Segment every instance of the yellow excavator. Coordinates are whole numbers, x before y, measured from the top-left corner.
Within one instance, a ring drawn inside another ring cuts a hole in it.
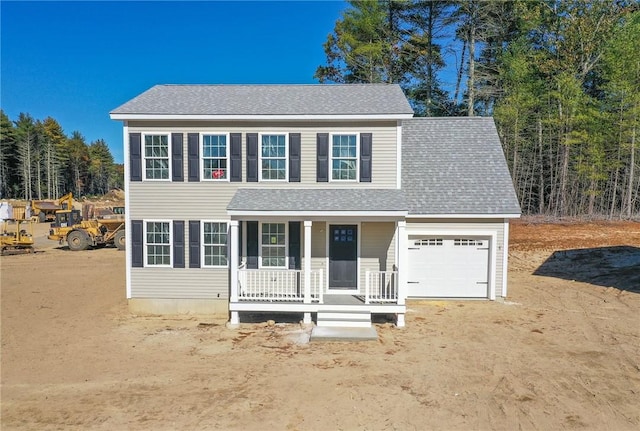
[[[125,226],[124,217],[116,219],[102,220],[91,219],[87,221],[83,219],[79,210],[73,209],[73,196],[71,192],[59,199],[61,204],[66,204],[67,209],[59,210],[55,212],[55,221],[51,224],[48,239],[57,241],[61,244],[67,243],[70,250],[75,251],[85,250],[90,247],[102,247],[113,243],[119,250],[124,250],[126,245]]]

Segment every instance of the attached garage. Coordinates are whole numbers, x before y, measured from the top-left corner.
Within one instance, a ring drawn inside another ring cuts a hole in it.
[[[398,269],[406,268],[405,289],[409,298],[463,298],[496,300],[507,296],[507,277],[509,221],[520,216],[520,208],[493,119],[477,117],[436,118],[430,117],[402,121],[402,187],[407,201],[406,236],[401,247],[402,259]]]
[[[490,247],[491,237],[463,236],[413,236],[408,239],[408,297],[479,298],[491,298],[490,289]]]

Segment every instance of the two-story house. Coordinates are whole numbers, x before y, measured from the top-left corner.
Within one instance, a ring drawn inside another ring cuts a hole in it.
[[[308,323],[315,315],[318,326],[371,326],[371,313],[395,314],[403,327],[407,298],[505,298],[509,219],[519,216],[520,210],[492,118],[414,118],[412,109],[399,86],[383,84],[354,85],[157,85],[111,112],[111,119],[123,121],[127,218],[126,293],[132,311],[152,313],[230,313],[230,323],[238,324],[241,312],[300,313]]]

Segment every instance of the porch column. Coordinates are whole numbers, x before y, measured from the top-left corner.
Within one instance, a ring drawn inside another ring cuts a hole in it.
[[[230,226],[229,251],[230,279],[230,302],[238,302],[238,269],[239,265],[238,260],[238,233],[239,221],[235,220],[228,221]],[[236,311],[231,311],[230,325],[239,325],[239,313]]]
[[[306,220],[304,222],[304,303],[311,303],[311,235],[312,221]],[[306,325],[311,323],[311,312],[305,312],[303,321]]]
[[[402,220],[397,222],[396,234],[398,239],[398,302],[397,300],[398,305],[405,305],[407,293],[408,258],[407,240],[406,233],[406,221]],[[399,313],[397,317],[397,321],[396,323],[397,327],[404,327],[405,325],[404,313]]]
[[[398,305],[404,305],[407,293],[407,266],[408,262],[406,232],[406,221],[398,221],[396,232],[398,240]]]

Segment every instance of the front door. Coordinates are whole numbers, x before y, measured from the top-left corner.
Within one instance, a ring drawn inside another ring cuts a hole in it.
[[[357,289],[357,225],[330,225],[329,230],[329,289]]]

